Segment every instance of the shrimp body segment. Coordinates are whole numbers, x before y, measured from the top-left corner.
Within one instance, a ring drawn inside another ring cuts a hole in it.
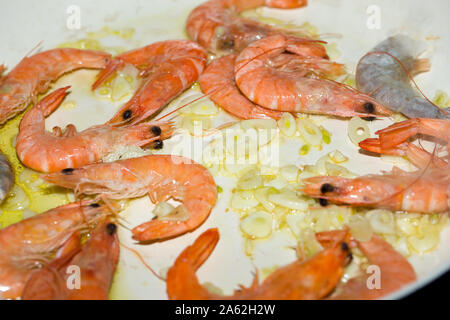
[[[77,169],[46,175],[44,179],[50,182],[69,189],[74,189],[76,193],[90,195],[97,194],[112,199],[126,199],[148,195],[154,203],[165,201],[171,198],[178,201],[182,202],[181,209],[186,210],[189,216],[185,221],[167,221],[156,219],[145,223],[133,229],[133,239],[140,241],[152,241],[164,239],[180,235],[195,229],[207,219],[217,199],[217,187],[212,176],[206,168],[182,157],[163,155],[153,155],[144,157],[108,163],[96,164]]]
[[[235,0],[211,0],[199,6],[192,11],[187,20],[186,29],[190,38],[197,42],[214,54],[240,52],[252,42],[267,36],[277,34],[287,34],[289,31],[277,29],[265,24],[238,16],[238,14],[244,11],[262,6],[266,6],[274,8],[289,9],[306,6],[308,0],[249,0],[245,1]]]
[[[41,172],[58,172],[66,168],[73,168],[97,162],[107,155],[120,147],[129,146],[142,146],[147,145],[156,140],[166,138],[170,130],[170,125],[165,123],[145,123],[133,126],[123,127],[116,127],[108,125],[98,125],[78,133],[73,126],[69,126],[63,135],[60,128],[55,128],[52,134],[45,129],[45,118],[57,108],[65,97],[69,87],[59,89],[46,97],[26,113],[20,124],[16,149],[19,159],[28,167]]]
[[[55,49],[35,54],[36,55],[24,58],[10,73],[0,80],[0,124],[2,124],[22,111],[32,102],[36,102],[38,94],[45,93],[49,87],[51,83],[66,73],[81,69],[102,69],[106,67],[110,61],[111,57],[109,54],[103,52],[74,49]]]
[[[234,80],[234,65],[236,57],[235,55],[229,55],[214,60],[209,64],[204,73],[200,77],[199,82],[202,90],[205,94],[209,95],[210,99],[216,103],[229,113],[241,119],[278,119],[282,117],[282,112],[275,111],[258,106],[246,98],[238,89]]]
[[[0,152],[0,205],[7,196],[10,190],[14,184],[14,174],[11,165],[6,157]]]
[[[174,98],[187,89],[195,82],[203,71],[206,65],[207,57],[206,51],[195,42],[184,40],[168,41],[158,42],[142,48],[127,52],[113,59],[103,72],[99,76],[93,87],[94,90],[118,70],[122,68],[127,64],[131,64],[137,68],[142,72],[143,80],[135,94],[118,112],[109,122],[109,124],[134,123],[140,122],[157,112]]]
[[[303,181],[308,184],[301,190],[307,195],[316,198],[325,199],[338,204],[345,204],[355,206],[362,206],[373,207],[414,212],[429,213],[439,213],[449,211],[449,197],[448,192],[449,182],[442,179],[437,179],[434,174],[407,173],[401,174],[396,174],[392,173],[384,175],[369,175],[351,179],[329,176],[308,178]],[[325,184],[327,190],[323,193]]]
[[[304,67],[297,70],[290,68],[286,70],[274,67],[271,59],[277,60],[284,51],[294,52],[298,56],[302,55],[306,60],[312,57],[309,48],[305,46],[305,43],[293,42],[283,36],[271,36],[250,44],[239,56],[236,61],[235,72],[237,86],[247,98],[260,106],[274,110],[286,112],[296,112],[331,115],[342,117],[349,117],[358,116],[362,117],[377,116],[386,116],[391,113],[370,97],[360,93],[351,88],[331,80],[308,76]],[[334,66],[329,71],[330,62],[325,59],[319,59],[320,63],[315,64],[319,71],[326,74],[336,72]],[[307,66],[306,71],[310,71],[313,67]],[[312,58],[320,58],[313,53]]]
[[[319,253],[315,256],[305,261],[296,261],[291,264],[277,270],[259,285],[257,277],[250,288],[243,288],[230,297],[224,297],[210,293],[200,284],[196,275],[197,271],[210,255],[214,249],[219,239],[218,229],[210,229],[204,233],[190,246],[183,251],[169,271],[167,278],[167,290],[169,299],[178,300],[221,300],[225,299],[236,300],[274,300],[278,299],[291,300],[321,299],[329,294],[339,282],[343,274],[344,267],[348,263],[349,251],[349,246],[344,244],[345,235],[328,248]]]
[[[416,89],[411,86],[411,79],[409,75],[413,76],[423,72],[429,71],[430,65],[428,59],[417,59],[416,56],[420,53],[418,45],[414,40],[403,34],[388,38],[379,44],[361,59],[358,65],[356,75],[356,83],[359,90],[368,94],[393,111],[399,112],[410,118],[431,118],[450,119],[450,114],[444,110],[438,107],[423,97]]]
[[[0,296],[5,299],[15,299],[21,296],[25,284],[33,270],[47,264],[55,252],[57,258],[60,250],[67,251],[67,244],[72,244],[73,239],[73,235],[81,229],[86,227],[88,223],[107,213],[107,209],[101,206],[76,203],[59,207],[37,216],[25,220],[1,230],[0,231]]]
[[[104,300],[108,299],[109,291],[113,277],[119,258],[119,243],[117,235],[117,225],[106,221],[99,224],[92,233],[88,241],[82,247],[81,245],[42,269],[34,272],[28,280],[23,292],[22,300]],[[75,266],[79,268],[80,272],[80,289],[69,289],[67,286],[70,266]]]

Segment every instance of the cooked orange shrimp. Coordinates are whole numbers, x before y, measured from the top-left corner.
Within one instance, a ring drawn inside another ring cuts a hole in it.
[[[269,60],[277,57],[285,51],[292,52],[305,58],[304,47],[301,42],[294,42],[283,36],[278,35],[265,38],[249,45],[239,56],[236,61],[235,72],[237,86],[245,96],[258,105],[274,110],[288,112],[297,112],[332,115],[343,117],[349,117],[358,116],[365,117],[390,115],[390,111],[380,105],[372,98],[359,92],[354,89],[331,80],[305,76],[304,70],[297,71],[292,68],[286,70],[274,68]]]
[[[245,48],[252,42],[267,36],[277,34],[288,34],[290,31],[277,29],[265,24],[238,16],[238,14],[244,11],[262,6],[285,9],[298,8],[306,5],[308,0],[249,0],[245,1],[235,0],[211,0],[199,6],[192,11],[188,18],[186,26],[187,32],[191,39],[199,43],[213,53],[218,54],[223,52],[227,53],[238,52]]]
[[[74,189],[77,194],[91,195],[96,194],[111,199],[124,199],[144,196],[148,194],[153,203],[174,199],[183,203],[177,210],[185,210],[189,216],[185,221],[165,221],[161,219],[156,219],[138,226],[132,230],[134,239],[142,242],[160,240],[180,235],[195,229],[206,220],[217,199],[217,187],[212,176],[207,169],[185,158],[166,155],[153,155],[144,157],[119,161],[112,163],[96,164],[77,169],[67,169],[60,173],[50,174],[42,177],[47,181],[69,189]]]
[[[370,289],[368,285],[368,279],[373,273],[368,274],[364,269],[362,275],[348,280],[346,283],[338,285],[337,290],[328,298],[338,300],[369,300],[382,298],[397,291],[416,280],[416,275],[414,270],[410,263],[388,243],[379,236],[374,235],[370,241],[366,242],[360,242],[352,239],[352,242],[356,242],[357,246],[369,261],[369,265],[378,267],[380,271],[380,287],[376,288]],[[340,238],[345,231],[334,231],[320,233],[315,235],[320,243],[332,241],[337,237]]]
[[[176,40],[174,41],[168,41],[158,42],[142,48],[127,52],[113,59],[99,76],[93,87],[94,90],[119,69],[124,67],[126,64],[130,64],[142,71],[143,81],[135,94],[119,111],[108,123],[137,123],[144,120],[157,112],[174,98],[187,89],[196,81],[205,68],[207,57],[205,50],[195,42],[184,40]]]
[[[388,154],[400,156],[405,156],[415,165],[420,168],[425,168],[430,165],[442,168],[448,167],[450,163],[443,158],[440,158],[435,155],[428,152],[422,148],[406,141],[411,138],[417,137],[419,134],[423,135],[427,135],[438,139],[441,144],[446,145],[448,151],[450,148],[450,120],[430,119],[410,119],[393,125],[376,133],[381,137],[378,139],[371,138],[363,141],[359,144],[361,148],[373,152],[383,154]]]
[[[0,124],[2,124],[22,111],[32,102],[36,102],[38,94],[45,93],[50,86],[51,82],[56,80],[64,74],[79,69],[102,69],[106,67],[110,61],[111,56],[103,52],[74,49],[55,49],[35,54],[35,55],[25,58],[7,75],[0,82]]]
[[[78,167],[99,161],[108,154],[121,147],[134,145],[139,146],[148,145],[152,143],[157,146],[161,146],[161,140],[170,136],[170,125],[166,123],[145,123],[133,126],[119,127],[108,125],[97,125],[78,133],[73,126],[69,126],[63,135],[61,128],[55,128],[52,133],[45,131],[45,118],[51,114],[60,104],[65,97],[69,86],[57,90],[46,97],[26,113],[21,122],[17,139],[16,151],[20,160],[28,167],[41,172],[58,172],[65,168]]]
[[[384,208],[391,210],[399,210],[426,213],[437,213],[449,211],[449,190],[450,183],[449,179],[441,179],[432,171],[428,171],[424,173],[418,172],[408,173],[404,172],[400,173],[392,173],[384,175],[369,175],[351,179],[329,176],[308,178],[303,181],[308,184],[301,190],[307,195],[316,198],[322,199],[322,205],[329,201],[340,204],[346,204],[354,206],[362,206]]]
[[[344,269],[350,258],[349,247],[345,241],[345,234],[332,245],[315,256],[305,261],[298,260],[287,266],[278,269],[259,285],[257,276],[250,288],[242,288],[233,295],[228,297],[219,296],[211,293],[199,283],[196,272],[211,254],[219,239],[218,229],[210,229],[204,233],[190,246],[185,249],[180,255],[173,266],[169,269],[167,277],[167,292],[170,300],[221,300],[225,299],[238,300],[273,300],[277,299],[290,300],[303,300],[320,299],[327,296],[335,287],[341,279]]]
[[[117,235],[117,227],[114,223],[104,222],[97,226],[90,236],[88,241],[79,249],[77,254],[73,257],[73,251],[42,269],[33,273],[26,285],[23,292],[22,300],[107,300],[114,273],[119,259],[119,243]],[[69,266],[75,266],[79,268],[80,274],[80,287],[72,289],[67,287],[68,278],[71,274],[67,272]]]
[[[235,55],[229,55],[214,60],[209,64],[204,73],[200,77],[199,82],[202,90],[205,94],[209,95],[210,99],[216,103],[226,111],[235,116],[242,119],[267,119],[271,118],[278,119],[282,116],[282,112],[275,111],[258,106],[249,100],[240,92],[235,83],[234,78],[234,65],[236,57]]]
[[[68,241],[72,241],[73,234],[86,227],[91,222],[93,222],[101,216],[108,214],[107,208],[96,204],[88,205],[85,203],[75,203],[62,206],[10,226],[0,231],[0,296],[5,299],[15,299],[21,296],[25,284],[33,270],[49,262],[55,252],[59,252],[60,248],[66,249],[65,246]]]

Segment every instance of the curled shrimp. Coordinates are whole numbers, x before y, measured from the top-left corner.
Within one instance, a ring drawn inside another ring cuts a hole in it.
[[[437,213],[449,211],[449,180],[440,179],[436,179],[436,175],[429,172],[422,173],[418,172],[409,173],[403,172],[394,172],[384,175],[369,175],[350,179],[339,177],[326,176],[310,178],[303,180],[307,185],[300,191],[314,198],[318,198],[340,204],[345,204],[353,206],[359,206],[383,208],[391,210],[397,210],[426,213]]]
[[[79,239],[76,246],[65,254],[42,269],[34,272],[27,282],[22,295],[22,300],[107,300],[119,257],[120,250],[116,224],[107,221],[103,221],[92,232],[87,242],[81,247]],[[80,271],[80,288],[68,289],[67,284],[68,277],[72,274],[67,272],[69,267],[78,267]]]
[[[50,261],[56,251],[56,257],[70,251],[69,247],[73,249],[74,234],[87,227],[88,224],[93,222],[100,217],[108,214],[107,208],[98,204],[74,203],[53,209],[47,212],[25,220],[0,230],[0,296],[5,299],[15,299],[21,296],[24,287],[33,270],[46,265]]]
[[[410,118],[433,118],[450,119],[450,114],[444,110],[440,108],[424,97],[416,90],[411,85],[412,76],[429,71],[430,67],[430,63],[428,59],[417,59],[418,51],[418,45],[414,40],[404,35],[398,35],[390,38],[383,41],[361,59],[358,65],[356,73],[356,82],[358,89],[368,94],[390,109],[401,113]]]
[[[48,89],[51,83],[66,73],[81,69],[102,69],[106,67],[110,61],[111,56],[105,52],[74,49],[55,49],[35,54],[35,55],[25,58],[7,75],[0,79],[0,124],[4,123],[15,116],[22,111],[32,102],[36,103],[38,94],[45,93]]]
[[[14,174],[11,165],[5,156],[0,152],[0,205],[7,196],[10,190],[14,184]]]
[[[351,117],[356,116],[365,117],[390,115],[390,111],[383,107],[370,97],[342,84],[329,80],[306,75],[305,70],[312,70],[311,66],[297,70],[291,67],[286,70],[274,67],[270,60],[274,58],[279,59],[280,54],[286,51],[291,52],[298,56],[294,59],[302,58],[307,59],[311,58],[316,59],[321,57],[311,52],[304,42],[294,42],[283,36],[278,35],[265,38],[249,45],[237,58],[235,68],[236,83],[243,94],[252,101],[260,106],[274,110],[288,112],[298,112],[331,115],[342,117]],[[321,58],[317,68],[326,74],[332,74],[335,69],[332,63],[329,71],[330,61]],[[338,66],[336,73],[341,69]],[[284,55],[285,59],[291,59]]]
[[[190,246],[185,249],[176,260],[174,265],[169,269],[167,277],[167,292],[170,300],[221,300],[225,299],[236,300],[273,300],[277,299],[292,300],[304,300],[321,299],[331,293],[342,277],[344,268],[349,261],[350,256],[349,247],[345,241],[345,234],[326,249],[306,261],[299,260],[277,270],[259,285],[257,276],[250,288],[242,288],[233,295],[228,297],[219,296],[211,293],[199,283],[196,272],[212,253],[219,239],[219,233],[217,229],[210,229],[205,232]]]
[[[82,168],[64,170],[60,173],[49,174],[42,178],[47,181],[63,187],[75,190],[76,194],[97,195],[110,199],[126,199],[148,195],[154,203],[165,201],[171,198],[183,203],[177,210],[185,210],[189,217],[183,221],[166,221],[158,218],[135,227],[132,231],[134,239],[143,242],[161,240],[177,236],[193,230],[202,224],[208,217],[217,199],[217,187],[212,176],[206,168],[182,157],[163,155],[153,155],[144,157],[119,161],[112,163],[106,163],[90,165]]]
[[[205,50],[195,42],[184,40],[177,40],[173,41],[168,41],[158,42],[142,48],[127,52],[113,59],[99,76],[93,87],[94,90],[113,74],[127,64],[131,64],[140,70],[143,80],[135,94],[116,114],[108,123],[113,124],[131,123],[135,124],[144,120],[157,112],[174,98],[187,89],[196,81],[205,68],[207,57]]]
[[[250,0],[245,1],[235,0],[211,0],[199,6],[192,11],[187,20],[186,29],[190,38],[197,42],[214,54],[240,52],[252,42],[267,36],[277,34],[288,34],[290,31],[277,29],[265,24],[238,16],[238,14],[244,11],[262,6],[266,6],[274,8],[288,9],[306,6],[307,0]]]
[[[69,125],[65,133],[59,128],[54,128],[52,133],[45,131],[45,118],[51,114],[60,104],[65,97],[70,86],[57,90],[43,99],[25,114],[20,124],[16,148],[19,159],[28,167],[41,172],[58,172],[65,168],[71,168],[78,167],[99,161],[113,151],[125,146],[142,146],[157,143],[170,136],[170,123],[143,123],[135,126],[119,127],[108,125],[98,125],[78,133],[73,125]]]
[[[275,111],[258,106],[249,100],[240,92],[235,83],[234,78],[234,65],[236,57],[235,55],[229,55],[214,60],[209,64],[204,73],[200,77],[199,82],[202,90],[205,94],[209,95],[210,99],[219,105],[226,111],[235,116],[242,119],[269,119],[271,118],[278,119],[282,116],[282,112]]]
[[[327,299],[340,300],[370,300],[379,299],[387,296],[414,282],[417,278],[414,270],[410,263],[388,243],[381,237],[374,235],[370,241],[366,242],[362,242],[352,239],[351,242],[355,244],[369,261],[370,266],[376,266],[379,270],[380,282],[380,286],[369,288],[368,283],[369,277],[374,273],[369,273],[365,270],[361,270],[362,274],[356,277],[350,279],[345,283],[339,284],[334,293]],[[323,244],[334,240],[336,237],[340,238],[345,231],[332,231],[330,232],[323,232],[316,235],[317,240]]]

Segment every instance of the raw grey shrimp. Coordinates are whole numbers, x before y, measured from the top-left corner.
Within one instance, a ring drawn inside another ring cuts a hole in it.
[[[101,217],[109,214],[108,209],[104,206],[96,204],[78,203],[74,203],[53,209],[47,212],[22,221],[6,228],[0,230],[0,296],[5,299],[15,299],[21,296],[24,287],[29,277],[34,270],[49,263],[54,255],[58,257],[68,251],[68,246],[73,247],[74,234],[87,227],[90,223],[94,222]]]
[[[60,104],[65,97],[69,86],[57,90],[43,99],[25,114],[20,124],[16,148],[19,159],[28,167],[41,172],[58,172],[66,168],[78,167],[99,161],[107,155],[121,147],[130,146],[143,146],[157,143],[170,136],[171,128],[170,124],[153,122],[139,124],[134,126],[120,127],[109,125],[102,125],[94,126],[78,133],[73,125],[69,125],[65,133],[59,128],[54,128],[52,133],[45,131],[45,118],[51,114]]]
[[[111,57],[108,53],[96,51],[73,49],[53,49],[24,58],[10,73],[0,79],[0,124],[4,123],[15,116],[26,108],[31,102],[36,103],[38,94],[45,93],[48,89],[51,83],[66,73],[81,69],[102,69],[106,67],[110,61]],[[4,69],[0,68],[0,75]]]
[[[337,239],[325,249],[306,261],[298,260],[286,266],[280,268],[272,274],[259,285],[257,276],[249,289],[241,286],[241,290],[237,291],[231,296],[226,297],[210,293],[206,288],[201,285],[196,275],[197,271],[211,254],[219,240],[219,233],[217,229],[210,229],[203,233],[194,243],[183,251],[169,270],[167,276],[167,292],[170,300],[268,300],[310,300],[323,298],[330,294],[341,279],[350,257],[349,246],[346,242],[346,234],[340,234],[341,238]]]
[[[430,66],[428,59],[417,59],[417,46],[414,40],[403,34],[388,38],[379,44],[361,59],[358,65],[356,75],[356,82],[358,89],[370,95],[386,107],[394,111],[399,112],[410,118],[431,118],[450,119],[450,114],[446,111],[438,107],[422,96],[416,89],[411,86],[411,79],[410,77],[429,70]]]
[[[240,52],[251,43],[264,37],[277,34],[283,34],[288,35],[290,31],[277,29],[265,24],[238,16],[238,14],[244,11],[262,6],[285,9],[298,8],[306,5],[308,0],[249,0],[245,1],[235,0],[211,0],[199,6],[192,11],[187,20],[186,29],[190,38],[199,43],[209,51],[215,54]]]
[[[79,238],[75,246],[64,255],[56,259],[42,269],[34,272],[27,282],[22,295],[22,300],[107,300],[119,257],[120,250],[116,224],[106,220],[100,224],[92,231],[88,241],[81,246]],[[70,274],[67,273],[67,266],[77,266],[80,271],[80,288],[70,290],[67,286],[67,281]]]
[[[93,85],[94,90],[118,70],[122,68],[127,64],[131,64],[140,70],[143,80],[135,94],[116,114],[107,124],[135,124],[141,122],[153,115],[173,99],[191,86],[198,78],[205,68],[207,57],[206,51],[201,46],[194,42],[185,40],[168,41],[157,42],[148,46],[124,53],[114,59],[107,65],[105,70],[99,74],[97,81]]]
[[[10,190],[14,184],[14,174],[11,165],[6,157],[0,152],[0,205],[7,196]]]
[[[77,169],[66,169],[59,173],[49,174],[42,178],[47,181],[63,187],[75,190],[75,194],[98,195],[102,198],[113,199],[126,199],[140,197],[148,195],[151,201],[156,203],[172,199],[181,201],[182,205],[176,209],[186,211],[188,216],[184,221],[166,221],[162,219],[155,219],[138,226],[132,230],[134,239],[143,242],[162,240],[173,237],[192,231],[202,224],[208,217],[216,202],[217,196],[217,187],[212,176],[206,168],[185,158],[167,155],[153,155],[109,163],[96,164]]]
[[[389,110],[385,108],[372,98],[349,87],[331,80],[308,76],[307,72],[310,68],[297,70],[290,68],[286,70],[273,67],[270,60],[277,57],[287,51],[305,59],[311,58],[311,54],[307,46],[305,51],[304,42],[291,40],[280,35],[264,38],[249,45],[239,56],[236,61],[235,70],[236,83],[240,90],[247,98],[260,106],[274,110],[288,112],[296,112],[331,115],[342,117],[351,117],[358,116],[362,117],[387,116],[391,114]],[[340,72],[340,67],[334,68],[332,63],[325,59],[320,59],[321,64],[317,64],[317,68],[325,73]],[[321,58],[313,54],[312,58]],[[325,71],[331,65],[331,71]]]

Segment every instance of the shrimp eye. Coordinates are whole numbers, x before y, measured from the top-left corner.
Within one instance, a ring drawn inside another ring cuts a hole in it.
[[[375,107],[373,103],[369,102],[368,102],[364,104],[363,107],[366,112],[367,113],[371,113],[371,114],[375,112]]]
[[[101,206],[97,203],[94,203],[89,206],[92,208],[98,208]]]
[[[151,128],[151,132],[156,136],[160,136],[162,133],[162,131],[160,127],[158,126],[154,126]]]
[[[370,121],[369,122],[376,120],[376,117],[363,117],[362,119],[366,121]]]
[[[117,226],[115,224],[111,223],[109,223],[106,228],[107,229],[107,233],[110,235],[114,235],[115,234],[117,230]]]
[[[67,175],[72,175],[75,170],[72,168],[66,168],[65,170],[64,168],[61,172],[62,174]]]
[[[328,200],[326,199],[320,198],[319,200],[319,204],[323,207],[329,206],[328,205]]]
[[[164,145],[163,141],[162,140],[158,140],[156,141],[155,141],[153,145],[153,149],[159,150],[163,149]]]
[[[322,185],[321,189],[321,193],[324,194],[329,193],[335,191],[336,188],[332,185],[328,183],[326,183]]]
[[[132,115],[132,111],[130,110],[126,110],[123,114],[123,118],[124,120],[128,120],[130,119]]]
[[[349,247],[347,243],[345,242],[343,242],[341,246],[342,251],[346,251],[345,252],[349,251]]]

